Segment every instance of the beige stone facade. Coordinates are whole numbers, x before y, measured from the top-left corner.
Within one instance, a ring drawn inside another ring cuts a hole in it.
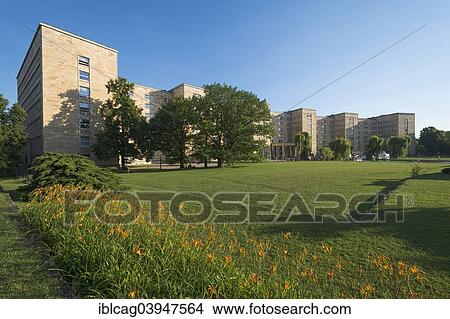
[[[272,119],[275,129],[275,136],[272,138],[270,148],[270,157],[273,159],[293,159],[297,157],[295,149],[295,136],[301,132],[308,132],[311,138],[311,150],[314,156],[317,150],[317,138],[316,140],[317,132],[317,115],[315,110],[309,109],[301,108],[273,115]]]
[[[18,96],[18,103],[24,107],[27,113],[26,126],[29,139],[27,144],[26,159],[27,166],[37,156],[45,152],[60,152],[86,155],[94,159],[91,148],[95,141],[96,130],[101,122],[99,114],[99,107],[108,97],[106,86],[107,81],[118,78],[118,51],[111,48],[47,24],[40,23],[17,76]],[[133,97],[148,119],[152,118],[161,107],[165,103],[172,97],[180,97],[187,98],[204,95],[204,88],[183,83],[170,90],[164,90],[136,84],[133,93]],[[158,153],[156,158],[161,158]]]
[[[324,146],[328,146],[330,142],[334,141],[338,138],[348,138],[351,131],[351,128],[358,124],[358,114],[356,113],[343,112],[343,113],[336,114],[325,116],[319,116],[317,123],[317,150]]]

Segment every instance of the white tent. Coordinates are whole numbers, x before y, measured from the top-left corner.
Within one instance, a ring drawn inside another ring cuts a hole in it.
[[[384,151],[382,152],[378,155],[378,160],[390,160],[390,154],[389,154]]]

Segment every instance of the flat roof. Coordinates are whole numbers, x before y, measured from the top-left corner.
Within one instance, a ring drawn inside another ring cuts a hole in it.
[[[46,23],[41,23],[40,22],[39,27],[46,27],[56,31],[81,40],[101,47],[112,51],[118,53],[118,50],[115,49],[102,44],[88,39],[79,35],[51,25]]]
[[[48,28],[67,35],[81,40],[101,47],[112,51],[118,54],[117,50],[99,43],[88,39],[83,37],[56,27],[46,23],[41,22],[38,26],[26,53],[20,68],[17,74],[16,79],[17,79],[22,70],[22,69],[30,51],[33,44],[37,35],[42,27],[46,27]]]
[[[186,83],[183,82],[169,90],[170,91],[172,91],[182,86],[187,86],[199,89],[204,90],[204,88],[199,86]]]

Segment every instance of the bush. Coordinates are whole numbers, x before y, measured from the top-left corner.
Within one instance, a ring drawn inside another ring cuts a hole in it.
[[[99,190],[117,189],[120,185],[120,180],[111,170],[100,168],[91,160],[81,155],[54,153],[45,153],[34,160],[31,169],[32,176],[29,186],[29,190],[55,185],[66,185],[83,186]]]
[[[450,174],[450,167],[449,167],[442,169],[442,173],[446,174]]]
[[[330,147],[323,147],[319,149],[321,150],[320,151],[322,160],[328,161],[333,159],[333,152]]]
[[[424,169],[422,165],[421,164],[416,162],[417,163],[414,163],[411,167],[411,177],[413,177],[418,176],[423,169]]]

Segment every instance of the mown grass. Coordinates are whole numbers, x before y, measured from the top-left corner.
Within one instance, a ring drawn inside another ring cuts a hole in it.
[[[329,221],[323,224],[211,225],[176,225],[161,205],[159,214],[165,221],[160,225],[150,224],[143,219],[134,225],[110,226],[99,223],[87,213],[72,227],[61,227],[60,220],[61,207],[57,202],[62,190],[55,189],[45,193],[47,200],[34,203],[25,212],[28,221],[43,233],[60,267],[77,283],[81,296],[110,297],[268,297],[307,298],[376,297],[393,298],[450,297],[450,177],[439,173],[444,164],[424,163],[424,171],[415,178],[410,178],[410,164],[400,162],[382,163],[292,162],[253,164],[221,169],[200,169],[168,171],[140,170],[120,175],[130,190],[200,191],[211,194],[221,191],[278,192],[282,194],[280,201],[290,193],[297,192],[303,195],[307,203],[312,206],[317,193],[324,192],[340,193],[348,198],[357,193],[367,193],[367,198],[377,192],[412,194],[415,199],[415,206],[407,209],[404,223],[389,222],[372,224],[363,223],[339,224]]]
[[[53,267],[44,256],[45,250],[27,233],[19,214],[7,199],[5,194],[0,194],[0,265],[0,298],[60,298],[66,296],[59,277],[53,276],[57,273],[48,269]],[[14,181],[5,182],[6,187],[11,182],[12,189],[19,184]]]

